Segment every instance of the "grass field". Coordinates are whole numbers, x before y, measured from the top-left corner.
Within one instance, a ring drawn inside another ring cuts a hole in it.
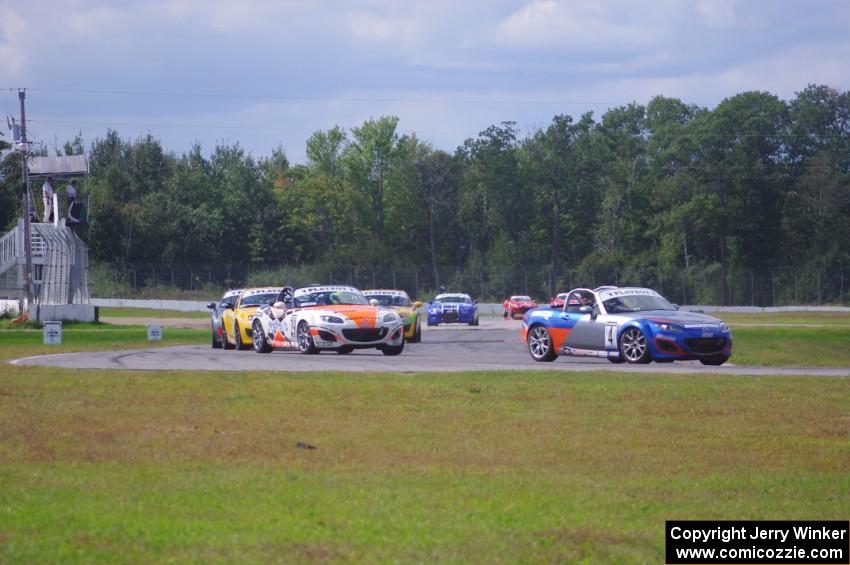
[[[848,519],[850,508],[850,381],[831,378],[685,376],[524,372],[401,375],[88,371],[13,366],[0,364],[0,562],[251,562],[364,561],[513,563],[518,562],[663,562],[665,519]],[[40,345],[41,332],[0,332],[1,359],[46,352],[147,346],[143,327],[68,326],[60,348]],[[840,346],[849,342],[846,328],[755,328],[736,329],[736,363],[775,342],[781,344],[762,359],[769,364],[790,355],[796,365],[807,364],[802,353],[827,334]],[[207,343],[209,331],[168,329],[163,344]],[[849,364],[836,355],[831,362]]]

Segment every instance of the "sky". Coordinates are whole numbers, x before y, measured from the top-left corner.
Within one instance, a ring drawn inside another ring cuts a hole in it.
[[[292,163],[305,163],[305,142],[313,132],[339,126],[348,131],[373,117],[398,116],[398,133],[411,135],[449,152],[491,125],[513,120],[524,136],[547,126],[559,113],[578,117],[591,110],[598,120],[607,109],[664,95],[709,108],[742,91],[767,91],[789,101],[809,84],[825,84],[843,91],[850,87],[850,0],[463,0],[176,0],[94,1],[0,0],[0,114],[19,116],[18,88],[25,88],[29,138],[53,150],[80,133],[87,147],[111,129],[129,141],[150,133],[168,150],[181,155],[198,142],[207,155],[219,144],[238,145],[259,159],[281,147]],[[10,137],[3,119],[0,128]]]

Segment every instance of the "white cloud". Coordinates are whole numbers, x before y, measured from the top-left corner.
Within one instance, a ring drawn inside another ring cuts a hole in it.
[[[623,25],[615,22],[611,16],[615,11],[609,4],[589,2],[576,2],[568,3],[555,0],[534,0],[501,22],[496,29],[496,39],[509,45],[532,47],[577,46],[582,45],[599,49],[612,50],[651,42],[653,33],[641,25]]]
[[[698,0],[696,4],[697,12],[705,23],[714,27],[723,27],[733,25],[738,22],[735,9],[735,0]]]
[[[15,10],[8,6],[0,6],[0,71],[12,77],[18,75],[27,63],[27,45],[28,31],[25,21]]]
[[[419,30],[416,24],[412,19],[377,16],[373,14],[358,12],[350,15],[349,29],[352,35],[357,40],[376,43],[410,43],[418,38]]]

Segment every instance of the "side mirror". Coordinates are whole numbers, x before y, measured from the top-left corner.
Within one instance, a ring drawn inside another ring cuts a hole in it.
[[[477,300],[473,300],[473,305],[477,305],[478,303],[478,301]]]
[[[216,304],[215,302],[211,302],[206,305],[206,307],[209,309],[214,309],[216,308]]]
[[[418,309],[422,307],[423,303],[420,301],[416,301],[414,304],[414,308]]]

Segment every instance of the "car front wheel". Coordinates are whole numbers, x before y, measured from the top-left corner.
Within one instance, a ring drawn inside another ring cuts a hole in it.
[[[234,328],[233,328],[235,339],[235,346],[237,350],[242,351],[249,349],[250,346],[245,345],[242,340],[238,321],[234,321]]]
[[[252,328],[252,338],[254,350],[258,353],[270,353],[273,348],[268,342],[264,330],[260,321],[255,321]]]
[[[380,346],[379,349],[383,354],[389,356],[393,356],[401,354],[404,348],[404,343],[403,339],[401,344],[397,346],[385,345]]]
[[[621,357],[630,363],[637,364],[645,364],[650,362],[651,358],[646,337],[641,330],[635,327],[630,327],[623,331],[620,340],[620,347]]]
[[[551,337],[547,329],[541,325],[537,325],[532,327],[529,331],[527,340],[529,353],[534,360],[540,362],[551,362],[557,357]]]
[[[306,321],[302,321],[297,328],[297,337],[298,347],[301,353],[306,354],[317,354],[318,350],[314,345],[312,337],[309,332],[309,327]]]
[[[704,365],[713,366],[718,366],[723,365],[727,360],[728,362],[729,357],[721,355],[716,356],[712,356],[708,357],[700,358],[700,362]]]

